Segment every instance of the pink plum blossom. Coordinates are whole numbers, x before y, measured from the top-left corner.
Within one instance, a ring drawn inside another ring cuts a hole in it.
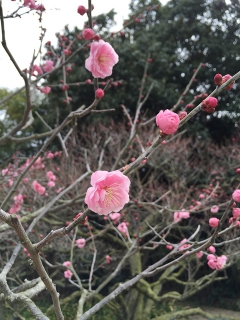
[[[112,257],[108,255],[106,255],[105,260],[106,258],[106,263],[109,264],[111,263]]]
[[[186,244],[187,240],[186,238],[184,239],[179,243],[183,245],[179,248],[179,251],[185,250],[186,248],[190,247],[190,244]],[[183,253],[185,253],[189,252],[187,251],[185,252]]]
[[[211,253],[215,253],[216,251],[215,247],[213,246],[211,246],[206,249]]]
[[[45,190],[45,187],[44,187],[35,180],[34,180],[32,184],[33,189],[40,195],[44,194]]]
[[[3,169],[2,172],[2,176],[4,176],[8,174],[9,173],[9,169],[7,168],[5,169]]]
[[[35,9],[36,8],[35,1],[33,0],[24,0],[23,6],[27,6],[31,9]]]
[[[85,199],[85,203],[87,204],[89,209],[101,215],[106,215],[114,211],[117,212],[123,208],[125,204],[129,202],[129,192],[130,182],[129,178],[124,175],[118,170],[110,172],[106,171],[97,171],[91,175],[91,183],[92,187],[88,188]]]
[[[32,70],[32,75],[36,76],[35,72],[37,72],[37,76],[42,74],[43,72],[40,66],[36,65],[33,65]]]
[[[220,270],[225,266],[227,259],[228,258],[224,255],[220,256],[220,257],[212,255],[213,254],[209,254],[207,257],[208,261],[208,265],[211,269],[215,269]]]
[[[111,75],[113,66],[118,62],[119,58],[117,54],[113,48],[110,44],[102,40],[98,41],[100,42],[92,42],[91,45],[90,52],[90,56],[86,59],[85,64],[86,69],[92,72],[93,77],[96,78],[104,78]]]
[[[44,66],[43,64],[42,68],[44,71],[45,72],[49,72],[53,70],[54,68],[54,62],[50,60],[46,60]]]
[[[73,274],[70,270],[66,270],[65,272],[64,270],[64,276],[66,279],[70,279],[71,278]]]
[[[54,158],[54,154],[52,152],[48,152],[47,157],[47,159],[51,159]]]
[[[110,219],[114,221],[114,222],[118,222],[120,220],[121,214],[116,212],[112,212],[114,213],[109,214]]]
[[[213,205],[215,206],[212,206],[210,210],[212,214],[213,213],[217,213],[219,211],[219,207],[217,205]]]
[[[181,221],[181,219],[186,219],[190,218],[190,212],[184,211],[180,211],[182,212],[174,212],[174,222]]]
[[[51,181],[50,180],[47,184],[48,187],[54,187],[55,186],[55,182]]]
[[[46,175],[49,181],[56,181],[56,177],[53,173],[52,171],[48,171]]]
[[[65,261],[63,264],[63,266],[70,267],[71,266],[71,262],[69,261]]]
[[[125,235],[129,234],[128,233],[128,229],[127,226],[125,222],[123,222],[119,224],[117,228],[119,231]]]
[[[173,248],[173,246],[171,245],[166,245],[166,247],[168,250],[172,250]]]
[[[22,204],[23,202],[23,198],[24,200],[23,195],[19,194],[15,196],[14,197],[15,204],[16,203]]]
[[[35,9],[42,12],[46,10],[43,4],[38,4],[40,5],[36,5]]]
[[[15,204],[9,209],[9,213],[12,214],[14,214],[20,211],[21,209],[20,205],[19,204]]]
[[[156,119],[156,123],[159,128],[163,133],[168,134],[173,134],[177,131],[179,124],[180,120],[178,115],[175,113],[167,109],[166,110],[162,110],[157,114]]]
[[[95,35],[94,31],[90,28],[87,28],[83,30],[82,33],[83,39],[88,40],[89,40],[93,39]]]
[[[196,253],[196,256],[199,260],[203,255],[203,251],[200,251]]]
[[[45,87],[40,88],[40,91],[45,94],[49,94],[51,91],[51,87],[47,86]]]
[[[85,246],[86,242],[87,241],[83,238],[79,238],[81,239],[78,239],[74,242],[77,244],[78,248],[83,248]]]
[[[240,202],[240,189],[237,189],[233,192],[232,197],[235,202]]]
[[[234,219],[240,218],[240,208],[233,208],[232,212]]]
[[[11,187],[13,185],[14,181],[12,178],[8,180],[8,186]]]
[[[209,224],[212,228],[216,228],[219,224],[219,219],[215,217],[209,219]]]

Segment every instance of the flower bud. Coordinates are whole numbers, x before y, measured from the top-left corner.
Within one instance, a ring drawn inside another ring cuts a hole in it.
[[[220,74],[216,74],[214,77],[214,83],[218,86],[222,84],[222,75]]]
[[[179,124],[180,120],[178,115],[175,113],[167,109],[166,110],[162,110],[157,114],[156,119],[156,123],[159,128],[163,133],[168,134],[173,134],[177,131]]]
[[[77,11],[80,15],[84,15],[87,11],[87,9],[83,6],[79,6],[77,10]]]
[[[88,29],[85,29],[82,31],[82,35],[85,40],[90,40],[94,38],[95,37],[95,33],[94,32],[91,28],[86,28]]]
[[[233,192],[232,197],[235,202],[240,202],[240,189],[237,189]]]
[[[233,77],[229,74],[228,74],[222,77],[222,84],[228,81],[228,80],[232,78]],[[223,89],[227,90],[230,90],[233,86],[235,82],[234,80],[233,82]]]
[[[99,88],[99,89],[96,90],[95,93],[96,98],[99,99],[103,97],[104,95],[104,90],[103,90]]]
[[[64,91],[68,90],[69,86],[67,85],[62,85],[62,90]]]
[[[179,115],[179,119],[181,120],[187,116],[187,112],[185,111],[181,111],[177,114]]]
[[[212,97],[208,97],[208,98],[202,101],[202,106],[203,110],[209,113],[213,113],[214,112],[216,107],[218,104],[218,100],[216,98]]]
[[[209,219],[209,224],[212,228],[216,228],[217,227],[219,223],[219,219],[215,217]]]

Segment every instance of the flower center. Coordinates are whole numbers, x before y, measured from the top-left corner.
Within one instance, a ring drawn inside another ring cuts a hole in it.
[[[120,204],[119,198],[121,198],[121,196],[118,191],[119,184],[115,184],[104,188],[106,192],[106,194],[104,200],[104,204],[107,206],[116,206]]]
[[[99,56],[98,60],[99,64],[105,64],[105,61],[106,63],[109,59],[109,57],[105,55],[100,55],[102,56]]]

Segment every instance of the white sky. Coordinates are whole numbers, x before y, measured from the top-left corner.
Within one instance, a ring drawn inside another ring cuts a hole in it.
[[[36,13],[31,12],[30,14],[24,15],[20,18],[10,19],[5,19],[5,28],[7,44],[14,57],[21,69],[28,68],[32,57],[34,49],[38,50],[39,46],[40,24]],[[77,13],[77,9],[79,5],[83,5],[87,7],[88,0],[37,0],[37,4],[43,3],[46,9],[46,10],[43,14],[42,26],[47,29],[46,35],[43,42],[44,43],[49,40],[53,43],[55,43],[55,33],[61,31],[64,26],[68,24],[70,29],[71,29],[75,26],[83,27],[83,22],[87,20],[87,15],[82,16]],[[0,68],[1,72],[0,81],[0,87],[12,89],[23,86],[23,80],[19,75],[1,45],[0,47]],[[129,12],[128,7],[130,0],[100,0],[102,1],[93,0],[94,9],[93,14],[95,16],[104,12],[109,12],[113,7],[117,13],[116,20],[118,25],[113,29],[119,30],[122,24],[123,20],[127,18]],[[15,1],[7,0],[2,0],[4,13],[5,17],[8,13],[12,13],[18,6],[19,0]],[[168,0],[161,0],[161,3],[165,4]]]

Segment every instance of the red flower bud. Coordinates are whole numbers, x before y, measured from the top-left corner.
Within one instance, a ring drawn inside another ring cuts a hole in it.
[[[103,97],[104,95],[104,90],[103,90],[99,88],[99,89],[96,90],[95,93],[96,98],[99,99]]]
[[[96,41],[98,41],[102,38],[98,35],[95,35],[93,39]]]
[[[233,77],[229,74],[228,74],[222,77],[222,84],[228,81],[228,80],[232,78]],[[234,80],[233,82],[223,89],[227,90],[230,90],[233,86],[235,82]]]
[[[79,6],[77,11],[80,15],[84,15],[87,11],[87,9],[83,6]]]
[[[186,109],[191,108],[195,107],[194,106],[194,104],[187,104],[185,107]]]
[[[67,85],[62,85],[62,90],[64,91],[68,90],[69,86]]]
[[[181,120],[187,116],[187,112],[185,111],[180,111],[178,114],[178,115],[180,119]]]
[[[209,113],[213,113],[214,112],[216,107],[218,103],[218,100],[217,99],[213,97],[210,97],[202,101],[202,106],[203,110]]]
[[[218,86],[222,84],[222,75],[220,74],[216,74],[214,77],[214,83]]]
[[[88,29],[85,29],[82,31],[82,35],[85,40],[90,40],[94,38],[95,37],[95,33],[94,32],[91,28],[86,28]]]

